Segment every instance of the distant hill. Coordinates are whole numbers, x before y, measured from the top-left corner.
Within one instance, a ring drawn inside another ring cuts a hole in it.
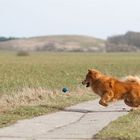
[[[88,36],[72,35],[58,35],[54,36],[44,36],[34,37],[28,38],[12,39],[5,41],[0,41],[0,49],[3,50],[14,50],[18,51],[19,50],[36,51],[77,51],[81,52],[80,51],[84,52],[88,51],[92,51],[97,52],[106,50],[105,49],[105,41],[101,39],[99,39],[92,37]]]
[[[60,35],[44,36],[25,38],[17,38],[9,37],[11,38],[0,37],[0,50],[28,51],[43,51],[64,52],[62,51],[71,52],[136,52],[140,51],[140,32],[134,32],[130,31],[125,34],[121,35],[117,35],[108,37],[107,40],[104,40],[88,36],[74,35]]]

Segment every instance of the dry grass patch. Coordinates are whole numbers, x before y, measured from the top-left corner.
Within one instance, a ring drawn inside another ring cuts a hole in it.
[[[0,112],[2,112],[11,109],[16,108],[20,106],[33,106],[41,104],[47,102],[45,103],[49,103],[51,99],[52,100],[53,100],[57,98],[67,98],[68,96],[71,97],[79,96],[83,95],[88,92],[87,90],[83,88],[84,89],[77,88],[77,90],[75,92],[63,93],[62,92],[58,90],[53,90],[55,91],[49,90],[44,88],[44,89],[40,87],[41,88],[25,88],[21,90],[16,93],[6,94],[2,94],[0,100]]]

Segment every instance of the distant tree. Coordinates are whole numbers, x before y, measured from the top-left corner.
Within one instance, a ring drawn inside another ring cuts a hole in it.
[[[133,46],[140,47],[140,33],[138,32],[129,32],[131,31],[128,32],[124,35],[119,35],[108,37],[107,41],[108,45],[109,43],[118,45],[123,44]]]
[[[7,41],[16,39],[18,38],[12,37],[5,37],[1,36],[0,38],[0,42],[5,41]]]

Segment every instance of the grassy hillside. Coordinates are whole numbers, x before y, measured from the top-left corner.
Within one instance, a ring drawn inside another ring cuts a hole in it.
[[[0,48],[6,50],[34,50],[45,51],[43,50],[50,51],[86,51],[90,50],[97,51],[101,48],[101,49],[104,48],[105,44],[105,41],[100,39],[95,38],[87,36],[73,35],[59,35],[57,36],[46,36],[34,37],[28,38],[16,39],[3,42],[0,42]]]

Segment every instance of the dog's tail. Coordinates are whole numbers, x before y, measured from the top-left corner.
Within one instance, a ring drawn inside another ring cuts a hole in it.
[[[132,82],[136,83],[140,85],[140,77],[138,76],[133,76],[129,75],[131,76],[127,76],[123,78],[123,81],[128,82]]]

